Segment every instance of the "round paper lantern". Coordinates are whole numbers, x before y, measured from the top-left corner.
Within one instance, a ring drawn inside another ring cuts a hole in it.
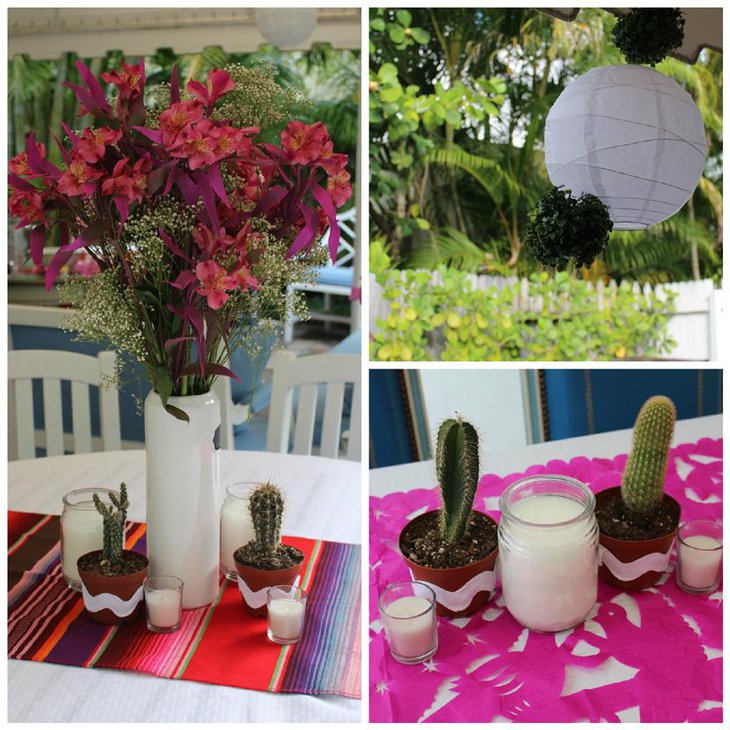
[[[575,198],[586,192],[597,196],[608,208],[616,231],[644,229],[670,217],[686,203],[695,189],[703,171],[707,148],[702,116],[690,95],[672,79],[648,67],[631,65],[594,68],[569,84],[554,104],[547,117],[545,136],[545,157],[548,174],[553,184],[569,189]]]
[[[282,8],[272,9],[255,9],[255,16],[256,24],[259,31],[268,42],[282,49],[291,49],[301,44],[309,38],[317,25],[318,17],[318,12],[316,8]]]

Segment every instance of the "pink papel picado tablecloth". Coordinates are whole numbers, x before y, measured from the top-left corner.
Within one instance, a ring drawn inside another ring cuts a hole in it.
[[[522,628],[504,608],[499,589],[488,605],[469,618],[439,620],[439,650],[431,660],[414,666],[400,665],[389,656],[376,599],[388,583],[411,578],[397,550],[397,538],[404,524],[416,513],[438,507],[438,492],[432,487],[370,499],[370,719],[374,722],[479,722],[502,721],[527,722],[722,722],[722,595],[720,590],[708,596],[691,596],[676,586],[673,555],[669,571],[656,587],[628,594],[599,581],[598,601],[588,619],[579,627],[556,634],[541,634]],[[722,440],[702,439],[698,443],[681,445],[671,451],[665,490],[682,505],[682,519],[722,519]],[[474,506],[498,519],[498,498],[507,486],[523,476],[544,473],[568,475],[587,483],[594,492],[619,484],[627,456],[610,459],[577,458],[532,466],[523,474],[485,475],[480,482]]]

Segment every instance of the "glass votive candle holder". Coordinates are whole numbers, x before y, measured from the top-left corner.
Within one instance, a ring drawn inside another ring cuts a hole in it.
[[[61,552],[62,573],[68,586],[74,590],[81,592],[81,582],[77,567],[77,559],[86,553],[103,549],[103,521],[93,502],[93,494],[97,493],[103,504],[110,504],[109,495],[119,496],[115,490],[100,488],[85,488],[72,491],[62,497],[63,508],[60,520]]]
[[[226,578],[233,581],[237,581],[237,572],[233,556],[237,549],[255,538],[254,532],[249,510],[249,496],[258,484],[254,482],[240,482],[226,486],[226,495],[221,508],[220,523],[220,564]]]
[[[283,585],[270,587],[267,593],[267,636],[272,642],[283,645],[295,644],[300,640],[304,624],[307,596],[305,590],[297,586]]]
[[[147,624],[147,629],[155,633],[170,633],[179,629],[181,621],[183,581],[177,577],[169,576],[146,577],[144,584]]]
[[[722,571],[722,524],[709,520],[692,520],[681,525],[678,531],[676,581],[679,587],[685,592],[695,594],[706,594],[715,591],[719,585]]]
[[[391,654],[396,661],[405,664],[415,664],[428,660],[437,652],[438,644],[436,609],[436,597],[434,591],[426,584],[416,581],[407,581],[389,585],[379,598],[379,608]]]

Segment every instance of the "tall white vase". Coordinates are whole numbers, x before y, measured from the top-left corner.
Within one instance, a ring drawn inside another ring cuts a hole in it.
[[[214,434],[220,423],[220,405],[215,393],[170,398],[169,403],[185,411],[190,419],[189,424],[165,412],[158,394],[152,390],[145,401],[146,473],[147,505],[147,548],[150,576],[176,576],[184,581],[182,608],[194,608],[212,604],[219,590],[219,521],[217,493],[218,478]]]

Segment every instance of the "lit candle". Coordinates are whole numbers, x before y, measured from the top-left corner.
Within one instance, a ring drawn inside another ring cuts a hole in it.
[[[719,583],[721,571],[722,553],[722,528],[716,523],[704,520],[696,520],[683,524],[679,530],[677,580],[680,586],[690,592],[703,593],[709,592],[715,589]]]
[[[163,628],[170,628],[178,624],[180,620],[181,606],[180,594],[176,590],[170,589],[160,589],[149,592],[146,597],[147,610],[149,622],[156,627]]]
[[[220,540],[220,563],[227,578],[236,581],[237,573],[233,556],[237,549],[255,538],[253,527],[250,515],[248,495],[254,485],[243,483],[227,487],[227,494],[221,509]]]
[[[267,635],[270,640],[279,644],[292,644],[298,642],[301,638],[304,622],[306,603],[306,592],[298,586],[281,585],[270,587],[267,593],[267,610],[268,616]]]
[[[558,477],[534,477],[512,485],[503,495],[499,539],[499,566],[505,605],[514,618],[524,626],[541,631],[559,631],[575,625],[583,620],[595,603],[597,595],[597,555],[598,533],[592,506],[592,494],[579,482]],[[553,493],[533,494],[531,481],[547,482]]]

